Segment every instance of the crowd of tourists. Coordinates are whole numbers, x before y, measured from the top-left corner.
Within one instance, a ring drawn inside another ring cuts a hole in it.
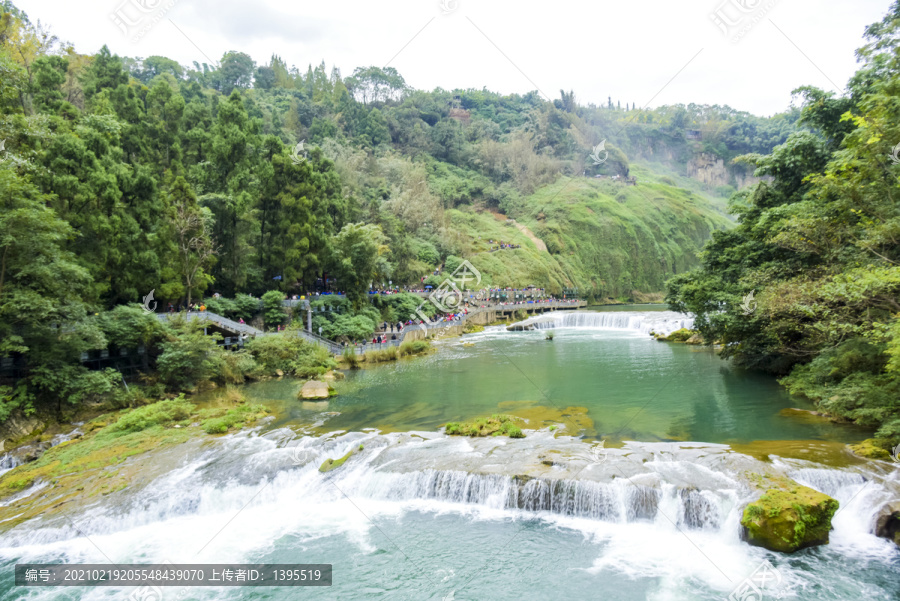
[[[521,248],[521,245],[508,243],[504,243],[503,241],[495,241],[491,239],[487,241],[490,246],[489,252],[494,252],[498,250],[515,249]],[[498,245],[495,247],[494,245]]]

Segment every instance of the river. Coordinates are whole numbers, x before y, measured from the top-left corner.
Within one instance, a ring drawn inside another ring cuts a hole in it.
[[[887,500],[900,497],[900,469],[889,463],[856,460],[842,445],[865,438],[867,432],[784,410],[811,407],[791,398],[770,378],[738,371],[706,348],[657,342],[647,335],[691,325],[688,317],[638,306],[542,317],[537,331],[509,332],[500,327],[440,342],[434,355],[350,372],[336,386],[340,395],[323,403],[297,402],[298,381],[272,380],[246,386],[247,397],[272,407],[274,418],[254,431],[196,441],[136,458],[155,474],[122,491],[1,531],[0,562],[6,575],[17,562],[122,563],[332,563],[335,583],[331,588],[162,589],[163,599],[342,599],[529,600],[534,599],[723,600],[766,560],[779,578],[766,597],[803,600],[898,599],[900,549],[870,533],[875,509]],[[742,474],[774,469],[840,500],[830,544],[781,556],[740,541],[740,509],[753,494]],[[527,418],[525,439],[444,437],[438,429],[443,423],[503,412]],[[127,599],[133,589],[15,589],[6,578],[0,585],[3,599]],[[353,448],[359,451],[340,468],[325,475],[317,471],[324,459],[341,457]]]

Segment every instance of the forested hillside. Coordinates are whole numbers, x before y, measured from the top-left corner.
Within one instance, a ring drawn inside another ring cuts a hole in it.
[[[781,375],[790,392],[815,400],[824,411],[866,426],[879,427],[880,444],[885,450],[900,442],[900,184],[900,105],[897,100],[900,89],[900,3],[894,2],[885,20],[866,28],[867,45],[857,52],[862,65],[849,84],[847,97],[812,88],[801,89],[805,99],[800,124],[806,126],[769,154],[748,154],[740,159],[773,179],[736,195],[730,203],[740,225],[727,232],[717,232],[704,249],[702,267],[670,281],[668,300],[676,309],[694,312],[707,339],[723,341],[725,357]]]
[[[552,293],[575,287],[584,298],[625,300],[663,291],[667,279],[698,265],[697,253],[712,232],[732,227],[722,198],[753,177],[752,169],[729,162],[737,154],[769,151],[796,129],[797,110],[764,120],[726,107],[681,106],[641,109],[632,104],[580,105],[570,91],[551,101],[535,92],[503,96],[486,90],[416,91],[392,68],[360,67],[347,77],[323,64],[301,71],[277,55],[261,66],[241,52],[227,52],[218,64],[185,66],[164,57],[118,57],[104,47],[95,55],[81,54],[5,0],[0,6],[0,355],[26,366],[28,376],[14,388],[0,387],[0,414],[23,399],[66,397],[75,404],[84,393],[110,389],[110,380],[85,371],[78,358],[91,350],[154,344],[172,355],[167,369],[175,373],[190,366],[215,371],[201,359],[208,350],[190,331],[162,333],[121,306],[140,302],[152,290],[160,310],[219,293],[228,299],[275,290],[283,294],[304,294],[329,277],[361,312],[369,285],[420,285],[421,279],[468,259],[481,271],[484,285],[545,288]],[[394,310],[387,306],[354,323],[352,331],[364,334]],[[236,317],[248,296],[221,306]],[[691,180],[711,160],[723,163]],[[232,367],[237,379],[253,371]],[[200,376],[169,386],[181,389]]]
[[[640,110],[628,105],[582,106],[570,92],[549,103],[536,94],[503,96],[484,90],[412,91],[394,69],[360,68],[347,78],[322,64],[303,73],[277,56],[261,67],[240,51],[227,53],[218,65],[185,67],[163,57],[113,57],[106,48],[91,57],[64,46],[7,2],[0,31],[3,71],[1,139],[5,140],[4,167],[16,185],[47,197],[43,204],[74,231],[61,246],[86,273],[85,299],[102,307],[137,301],[152,288],[164,302],[215,291],[228,295],[243,291],[259,294],[276,285],[286,292],[307,290],[324,274],[355,280],[332,261],[336,234],[350,223],[373,224],[385,235],[375,272],[360,278],[411,284],[441,265],[447,256],[477,252],[483,231],[457,232],[448,210],[497,212],[525,222],[538,237],[548,237],[549,257],[530,258],[507,252],[508,268],[484,272],[493,283],[503,285],[577,286],[586,294],[600,298],[661,290],[666,277],[693,264],[694,251],[711,230],[727,226],[703,199],[732,191],[731,186],[697,195],[687,208],[682,190],[663,184],[626,190],[622,183],[595,189],[594,198],[605,206],[584,207],[583,227],[561,234],[567,222],[553,217],[566,202],[583,206],[582,185],[552,187],[562,176],[629,175],[629,156],[681,170],[700,151],[727,159],[744,152],[767,152],[793,129],[795,116],[761,119],[726,108],[693,106]],[[638,221],[655,205],[684,230],[659,240],[654,237],[669,226]],[[602,238],[631,248],[630,261],[604,256]],[[587,155],[604,139],[609,158],[597,165]],[[695,127],[703,141],[685,138]],[[608,207],[611,198],[625,207]]]

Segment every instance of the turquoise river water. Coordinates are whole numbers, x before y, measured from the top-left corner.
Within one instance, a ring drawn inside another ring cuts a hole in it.
[[[272,408],[274,417],[258,428],[140,458],[166,468],[121,492],[88,500],[63,512],[0,532],[0,599],[143,599],[478,600],[797,600],[900,599],[900,549],[871,533],[877,508],[900,497],[900,470],[895,463],[857,461],[842,446],[869,434],[791,410],[812,408],[788,396],[772,379],[735,369],[706,348],[657,342],[648,335],[691,325],[688,317],[643,306],[553,315],[533,320],[534,331],[508,332],[503,327],[440,342],[432,355],[350,372],[335,384],[339,395],[324,402],[298,402],[299,381],[273,380],[246,386],[247,396]],[[141,590],[125,588],[15,588],[10,581],[13,564],[25,562],[108,563],[329,563],[334,565],[334,585],[320,588],[208,588]],[[784,474],[840,500],[830,544],[783,556],[750,546],[739,537],[741,508],[754,495],[745,474],[766,470]],[[525,439],[445,437],[439,428],[449,421],[467,420],[494,413],[519,416]],[[747,579],[767,561],[776,578],[757,593],[748,593]],[[327,458],[338,458],[354,448],[357,452],[340,468],[323,475],[317,468]]]

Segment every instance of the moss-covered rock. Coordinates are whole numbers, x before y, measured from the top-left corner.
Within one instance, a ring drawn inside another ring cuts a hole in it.
[[[689,340],[697,334],[697,332],[684,328],[672,332],[666,336],[655,334],[657,340],[661,341],[683,343]]]
[[[298,398],[303,399],[328,398],[330,395],[330,388],[327,382],[323,382],[314,380],[311,380],[306,382],[298,393]]]
[[[745,508],[741,522],[744,529],[744,538],[751,544],[775,551],[791,553],[799,549],[828,543],[832,518],[839,507],[838,501],[824,494],[787,479],[778,479],[770,482],[773,486],[766,489],[764,494]]]
[[[507,415],[495,414],[488,418],[481,418],[477,419],[472,422],[450,422],[445,425],[445,433],[448,435],[458,435],[476,437],[507,435],[511,438],[523,438],[524,434],[519,427],[514,422],[514,418]]]
[[[364,447],[361,443],[358,448],[353,448],[341,458],[334,460],[330,458],[323,462],[319,469],[320,473],[327,473],[342,466],[350,457],[364,449]]]
[[[891,455],[889,451],[889,441],[882,439],[867,439],[857,444],[849,445],[850,450],[856,455],[870,459],[891,460]]]

